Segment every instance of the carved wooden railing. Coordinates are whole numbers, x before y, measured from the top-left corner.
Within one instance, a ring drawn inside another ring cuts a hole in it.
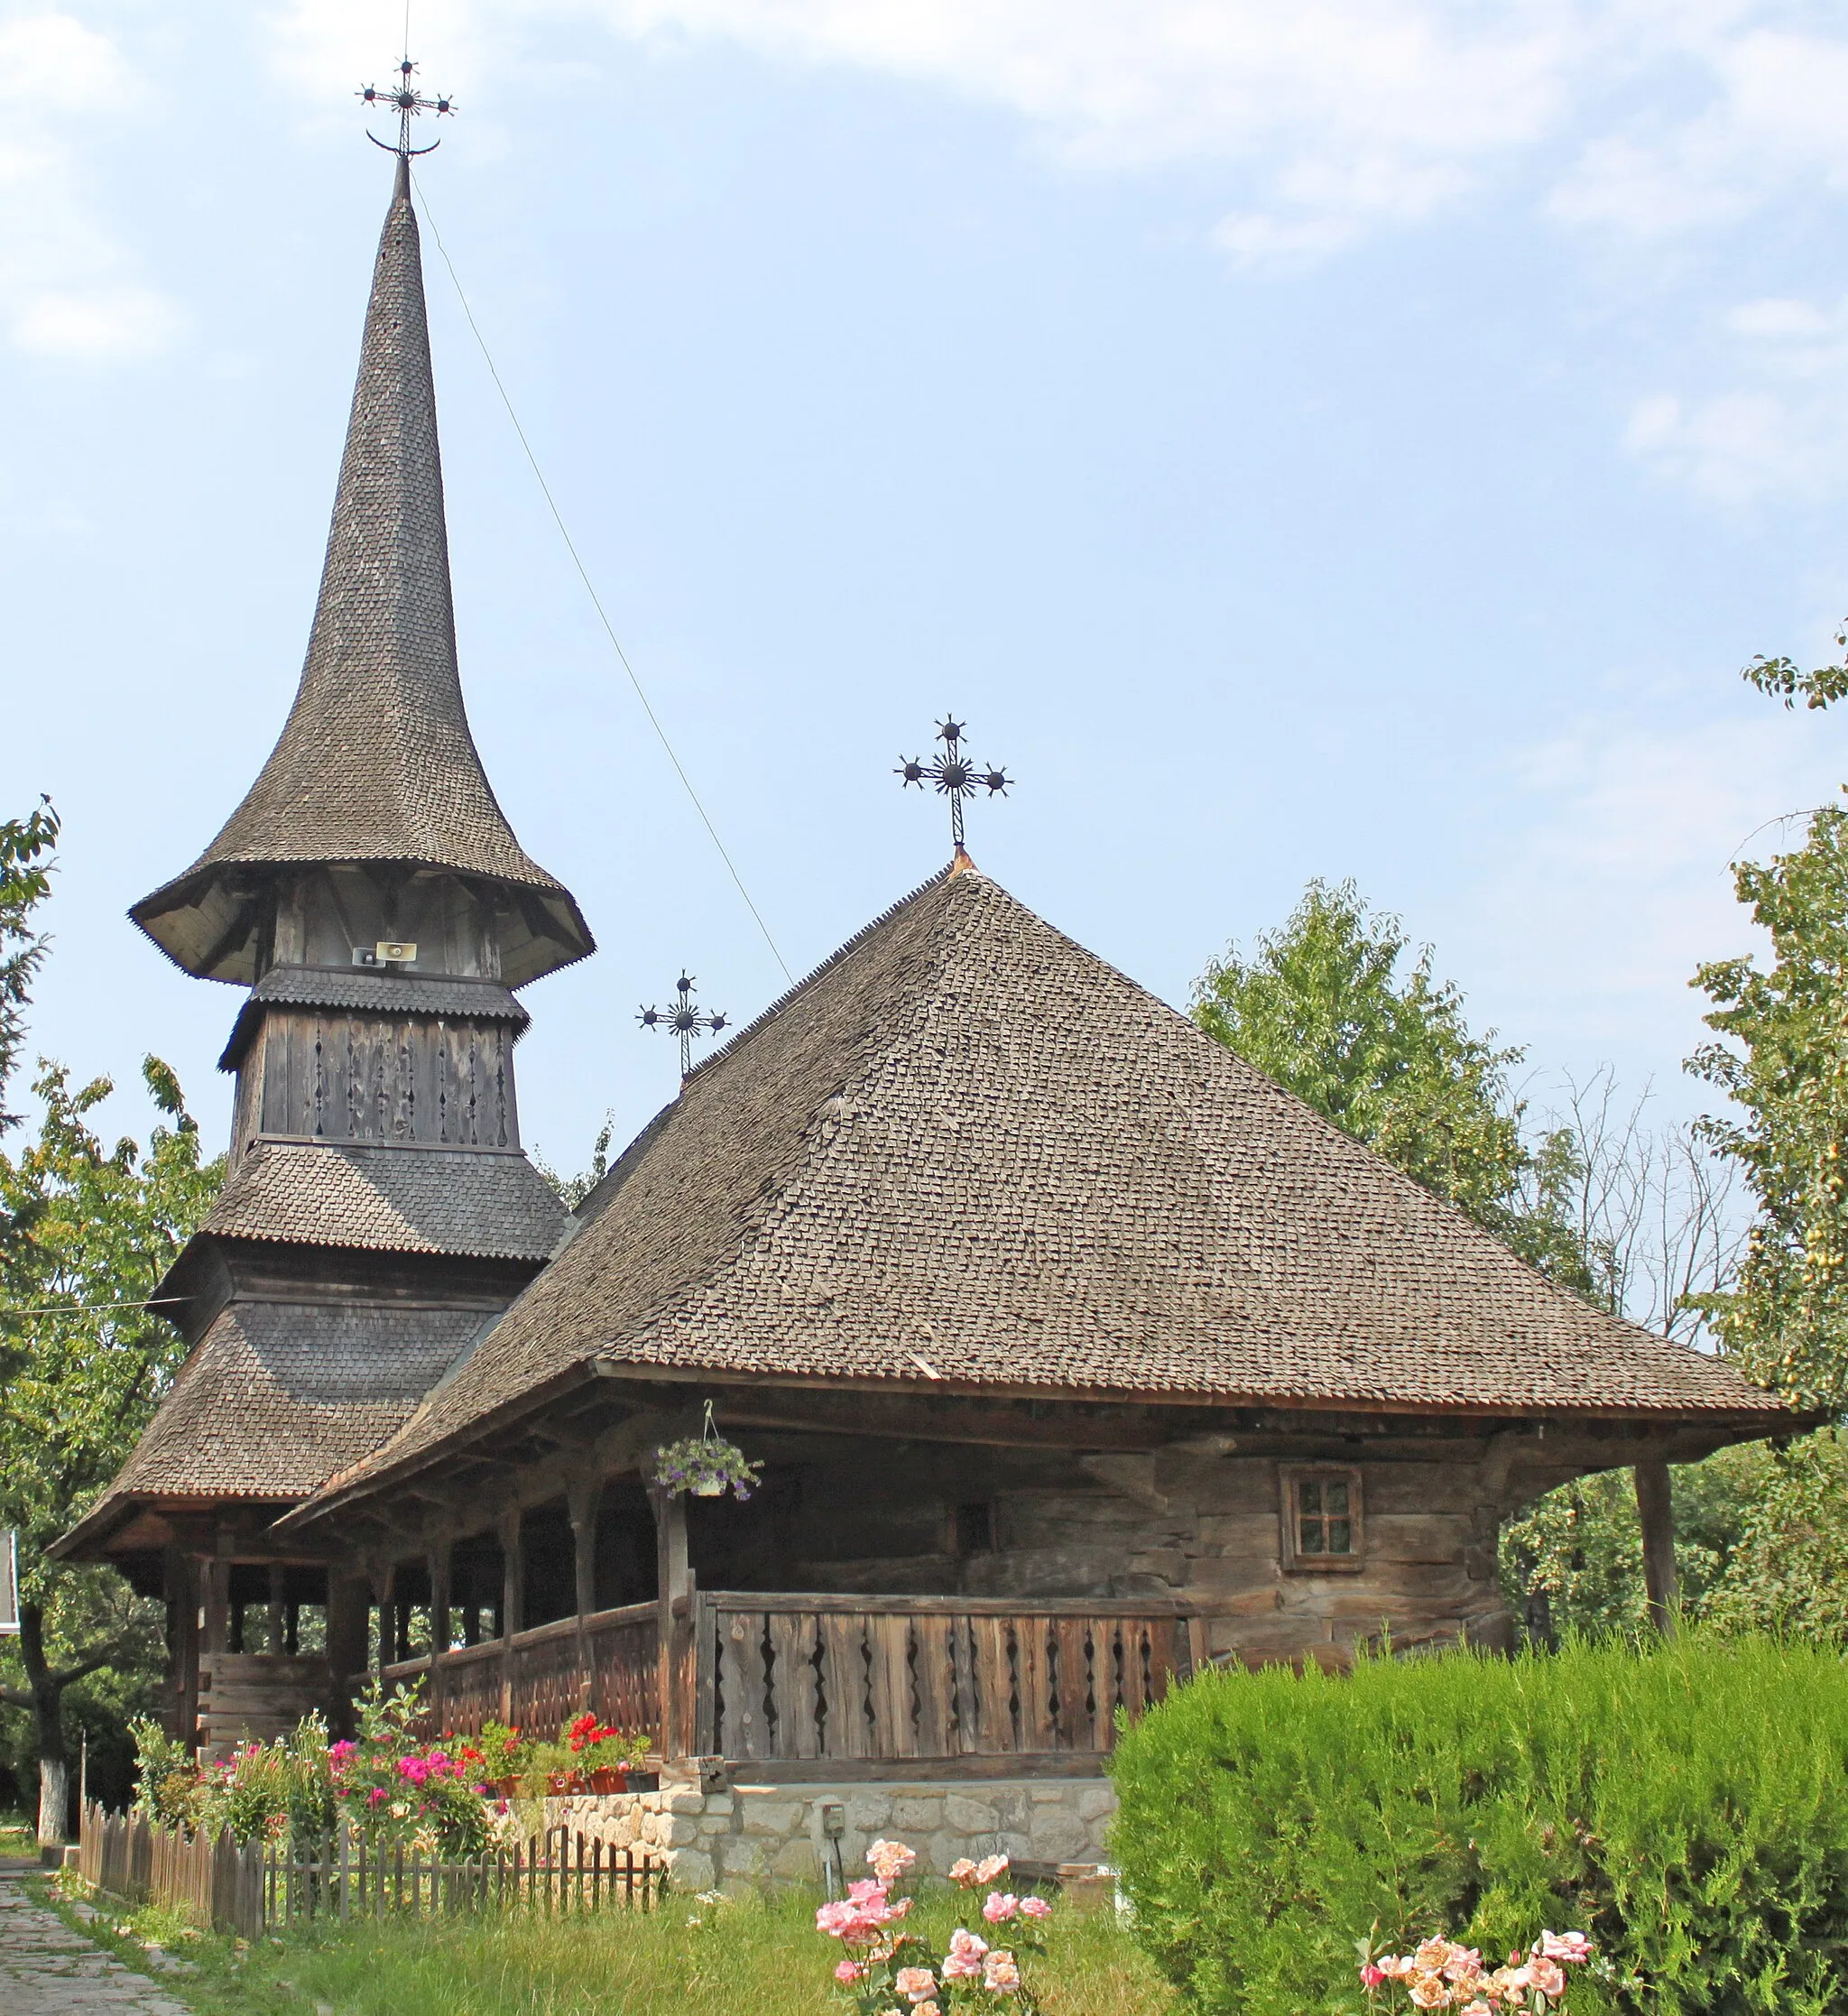
[[[1038,1600],[703,1592],[692,1587],[674,1601],[668,1660],[660,1658],[660,1607],[651,1602],[562,1621],[442,1657],[386,1667],[385,1681],[429,1679],[433,1726],[471,1734],[495,1718],[546,1737],[587,1706],[626,1734],[651,1732],[668,1756],[717,1755],[790,1779],[889,1775],[895,1764],[938,1774],[1093,1770],[1114,1743],[1119,1712],[1132,1721],[1195,1666],[1188,1605],[1164,1598]]]
[[[510,1645],[500,1639],[447,1653],[433,1664],[426,1658],[397,1662],[383,1669],[386,1685],[425,1679],[432,1724],[445,1730],[476,1735],[488,1719],[504,1721],[547,1739],[587,1707],[625,1734],[655,1730],[659,1717],[658,1605],[651,1602],[592,1614],[582,1620],[568,1618],[518,1633]]]
[[[1114,1744],[1118,1710],[1133,1719],[1193,1668],[1187,1617],[1182,1605],[1160,1599],[1071,1601],[699,1593],[693,1597],[695,1734],[700,1752],[776,1764],[779,1777],[854,1775],[908,1759],[971,1771],[1038,1760],[1042,1769],[1088,1770]]]

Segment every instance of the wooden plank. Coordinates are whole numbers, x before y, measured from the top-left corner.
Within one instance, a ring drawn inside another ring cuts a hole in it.
[[[887,1614],[870,1617],[867,1622],[867,1643],[872,1653],[871,1694],[873,1708],[873,1755],[898,1758],[918,1755],[918,1737],[909,1662],[910,1644],[909,1618]]]
[[[1142,1617],[1188,1614],[1193,1606],[1188,1595],[1151,1594],[1132,1598],[993,1598],[951,1595],[940,1596],[777,1592],[772,1597],[755,1592],[713,1591],[710,1599],[722,1606],[753,1606],[820,1614],[942,1614],[1013,1618],[1030,1612],[1041,1617],[1058,1615]]]
[[[939,1615],[928,1615],[910,1620],[914,1650],[910,1678],[917,1705],[915,1756],[952,1754],[956,1748],[954,1713],[956,1678],[951,1641],[957,1626],[956,1619]]]
[[[831,1758],[862,1758],[872,1754],[866,1713],[866,1669],[864,1652],[864,1618],[854,1614],[829,1613],[819,1617],[823,1654],[823,1682],[827,1713],[824,1754]]]
[[[1088,1652],[1092,1639],[1093,1621],[1085,1618],[1061,1617],[1053,1622],[1051,1638],[1056,1658],[1056,1710],[1053,1720],[1055,1747],[1065,1750],[1097,1748],[1094,1735],[1095,1699],[1092,1690]]]
[[[1047,1752],[1056,1748],[1051,1708],[1048,1651],[1050,1619],[1036,1614],[1021,1615],[1015,1631],[1020,1717],[1019,1747],[1025,1752]]]
[[[974,1622],[965,1615],[947,1620],[950,1636],[950,1651],[953,1663],[951,1704],[954,1722],[954,1741],[946,1743],[946,1751],[957,1753],[977,1752],[981,1741]]]
[[[777,1714],[773,1741],[766,1754],[812,1758],[819,1754],[819,1733],[816,1721],[817,1692],[814,1652],[814,1620],[777,1610],[769,1619],[773,1698]]]
[[[764,1680],[762,1652],[762,1616],[757,1613],[716,1611],[720,1709],[715,1722],[714,1748],[731,1757],[760,1758],[771,1753],[763,1706]]]
[[[1015,1688],[1011,1621],[1004,1616],[980,1614],[971,1619],[975,1650],[974,1673],[977,1701],[975,1751],[985,1753],[1009,1753],[1020,1750],[1013,1702]]]

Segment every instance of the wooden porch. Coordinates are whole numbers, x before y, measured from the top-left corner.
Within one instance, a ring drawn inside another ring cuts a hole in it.
[[[439,1655],[396,1661],[381,1669],[386,1683],[426,1680],[435,1729],[476,1734],[490,1718],[547,1735],[586,1708],[627,1734],[651,1733],[664,1762],[712,1758],[756,1780],[1091,1774],[1113,1745],[1119,1709],[1132,1720],[1200,1662],[1200,1618],[1190,1605],[1167,1598],[1036,1600],[702,1591],[693,1586],[669,1604],[649,1602],[567,1619]]]

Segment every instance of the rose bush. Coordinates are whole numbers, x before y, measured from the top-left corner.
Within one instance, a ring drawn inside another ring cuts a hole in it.
[[[866,1854],[873,1876],[849,1884],[846,1898],[821,1905],[816,1915],[817,1928],[840,1943],[845,1955],[834,1967],[834,1978],[859,2016],[945,2016],[952,2009],[1019,2011],[1021,2016],[1037,2016],[1041,2007],[1021,1971],[1021,1954],[1042,1957],[1046,1949],[1037,1929],[1053,1908],[1043,1899],[991,1891],[981,1914],[990,1927],[1012,1926],[1006,1946],[993,1943],[965,1927],[956,1928],[941,1957],[920,1935],[906,1925],[912,1900],[892,1893],[917,1862],[914,1852],[900,1842],[879,1840]],[[964,1859],[951,1867],[951,1881],[971,1892],[999,1879],[1010,1866],[1005,1854],[978,1862]]]

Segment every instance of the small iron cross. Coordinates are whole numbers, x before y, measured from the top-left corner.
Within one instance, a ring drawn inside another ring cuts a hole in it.
[[[938,725],[938,739],[945,744],[944,752],[927,763],[916,758],[904,761],[896,770],[905,786],[931,784],[936,791],[950,799],[953,844],[956,854],[963,854],[965,838],[964,803],[977,787],[985,787],[991,796],[1003,794],[1013,781],[999,767],[982,771],[964,751],[966,725],[947,717]]]
[[[369,84],[356,93],[369,110],[386,106],[398,113],[400,135],[394,145],[369,134],[374,143],[407,158],[434,151],[439,141],[432,142],[429,147],[414,148],[411,145],[411,119],[425,112],[434,112],[439,116],[453,114],[454,101],[445,95],[432,98],[422,94],[411,81],[417,69],[406,54],[398,67],[397,86],[383,89]]]
[[[670,1028],[677,1032],[679,1040],[680,1068],[683,1080],[690,1073],[692,1042],[707,1032],[715,1034],[728,1027],[728,1018],[722,1013],[701,1014],[692,999],[693,979],[683,971],[677,984],[678,1003],[664,1011],[651,1005],[641,1010],[638,1019],[643,1029]]]

